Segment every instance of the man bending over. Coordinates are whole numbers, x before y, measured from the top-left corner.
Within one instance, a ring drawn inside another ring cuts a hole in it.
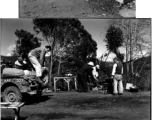
[[[44,87],[43,83],[41,79],[42,73],[42,68],[44,65],[45,58],[45,54],[51,51],[51,46],[46,46],[44,47],[39,47],[34,49],[29,52],[28,57],[31,63],[35,69],[36,73],[37,80],[38,84],[42,85],[40,86],[43,87]]]

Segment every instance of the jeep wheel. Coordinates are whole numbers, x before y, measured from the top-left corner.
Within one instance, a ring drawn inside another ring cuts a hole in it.
[[[49,82],[48,77],[49,73],[48,75],[48,69],[44,67],[42,69],[42,77],[43,85],[46,87],[47,86]]]
[[[48,76],[46,75],[43,79],[43,85],[46,86],[48,85],[49,79],[48,81]]]
[[[21,102],[22,100],[22,95],[18,88],[14,86],[12,86],[5,88],[5,90],[3,92],[2,96],[2,100],[5,102]]]

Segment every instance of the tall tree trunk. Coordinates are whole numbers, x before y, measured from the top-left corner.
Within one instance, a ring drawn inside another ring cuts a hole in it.
[[[130,80],[132,83],[132,79],[131,76],[132,78],[133,68],[132,55],[132,46],[133,48],[132,43],[132,29],[131,20],[129,19],[130,26],[129,24],[130,28],[129,27],[129,32],[130,46]]]
[[[129,82],[130,82],[129,75],[129,62],[128,64],[129,53],[128,48],[129,50],[128,44],[129,46],[129,36],[127,36],[126,49],[126,65],[127,69],[126,76],[126,81]],[[129,20],[127,23],[128,25],[127,34],[129,34]]]
[[[61,56],[60,56],[58,69],[58,76],[60,74],[60,70],[61,62]]]
[[[52,65],[53,67],[52,63],[53,65],[53,60],[52,56],[53,54],[53,50],[51,50],[50,62],[49,71],[49,87],[52,88]]]
[[[50,60],[49,73],[49,83],[48,87],[51,88],[52,88],[52,81],[53,83],[52,78],[52,73],[53,67],[52,69],[53,63],[53,57],[54,43],[55,42],[54,37],[51,43],[51,53]]]
[[[128,40],[127,38],[126,51],[126,71],[127,69],[126,76],[126,82],[128,82],[128,76],[129,70],[128,57]]]

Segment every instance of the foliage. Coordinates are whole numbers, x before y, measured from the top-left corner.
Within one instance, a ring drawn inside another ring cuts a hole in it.
[[[2,63],[6,65],[6,67],[11,67],[9,68],[14,67],[14,64],[17,58],[16,56],[2,56],[1,54],[1,61],[2,61],[1,65]]]
[[[134,78],[133,77],[132,75],[131,80],[130,82],[137,86],[138,88],[139,86],[139,90],[148,90],[148,92],[151,88],[151,56],[146,56],[148,57],[143,57],[136,60],[135,60],[133,65],[134,67],[134,72],[139,74],[139,78],[138,76]],[[125,87],[126,83],[128,83],[128,80],[125,79],[126,75],[127,74],[124,74],[124,77],[123,82]],[[126,70],[126,63],[124,66],[124,73],[128,72]]]
[[[34,35],[29,32],[26,31],[21,29],[22,30],[17,30],[16,29],[15,34],[18,38],[18,40],[16,40],[16,49],[12,52],[16,55],[21,55],[25,57],[26,59],[27,57],[27,56],[30,51],[31,50],[35,48],[40,46],[41,45],[40,40],[39,38],[35,37],[34,36]]]
[[[142,57],[143,54],[147,53],[149,54],[151,50],[151,26],[151,20],[149,19],[114,19],[110,21],[110,25],[112,25],[121,29],[123,33],[123,37],[124,41],[123,43],[123,47],[127,50],[126,53],[128,55],[128,59],[130,58],[130,54],[132,54],[132,59],[134,59]]]
[[[123,34],[121,30],[122,29],[117,28],[113,26],[110,26],[108,30],[107,29],[106,40],[105,41],[107,42],[107,46],[106,44],[108,50],[113,52],[116,53],[118,48],[118,47],[122,46],[123,40]]]
[[[106,46],[108,51],[111,52],[115,53],[119,59],[123,61],[123,54],[120,53],[118,49],[120,47],[123,45],[123,34],[121,29],[117,27],[113,26],[109,26],[108,30],[107,30],[105,42],[107,43]]]
[[[52,46],[52,55],[51,59],[50,72],[55,70],[52,69],[54,69],[59,70],[61,67],[61,73],[65,73],[66,69],[70,68],[65,66],[75,66],[75,70],[76,69],[85,62],[86,62],[86,58],[89,54],[94,53],[96,53],[97,47],[97,46],[96,42],[92,39],[91,35],[87,32],[81,24],[81,22],[77,19],[34,19],[33,22],[34,26],[34,30],[38,33],[42,33],[43,36],[48,43],[49,44]],[[55,65],[53,65],[58,63],[61,66],[57,68],[59,69],[54,68]],[[52,73],[50,73],[50,76],[52,76]],[[57,73],[57,72],[58,71],[54,72]]]
[[[131,80],[131,76],[134,72],[134,67],[133,65],[135,60],[144,56],[150,55],[151,51],[151,20],[149,19],[113,19],[108,23],[111,25],[117,27],[121,29],[123,33],[123,40],[124,40],[123,44],[123,48],[125,51],[126,70],[127,68],[126,75],[127,73],[125,80],[126,78],[129,82]]]
[[[100,61],[100,65],[99,78],[100,81],[104,81],[106,79],[111,77],[112,70],[113,64],[112,62],[102,61]]]

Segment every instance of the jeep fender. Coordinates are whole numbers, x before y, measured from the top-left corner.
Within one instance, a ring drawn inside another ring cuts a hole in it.
[[[13,82],[7,82],[3,84],[2,84],[1,88],[1,92],[3,92],[5,88],[9,86],[13,86],[17,87],[20,91],[21,92],[27,92],[27,88],[29,87],[25,86],[22,86],[21,84]]]

